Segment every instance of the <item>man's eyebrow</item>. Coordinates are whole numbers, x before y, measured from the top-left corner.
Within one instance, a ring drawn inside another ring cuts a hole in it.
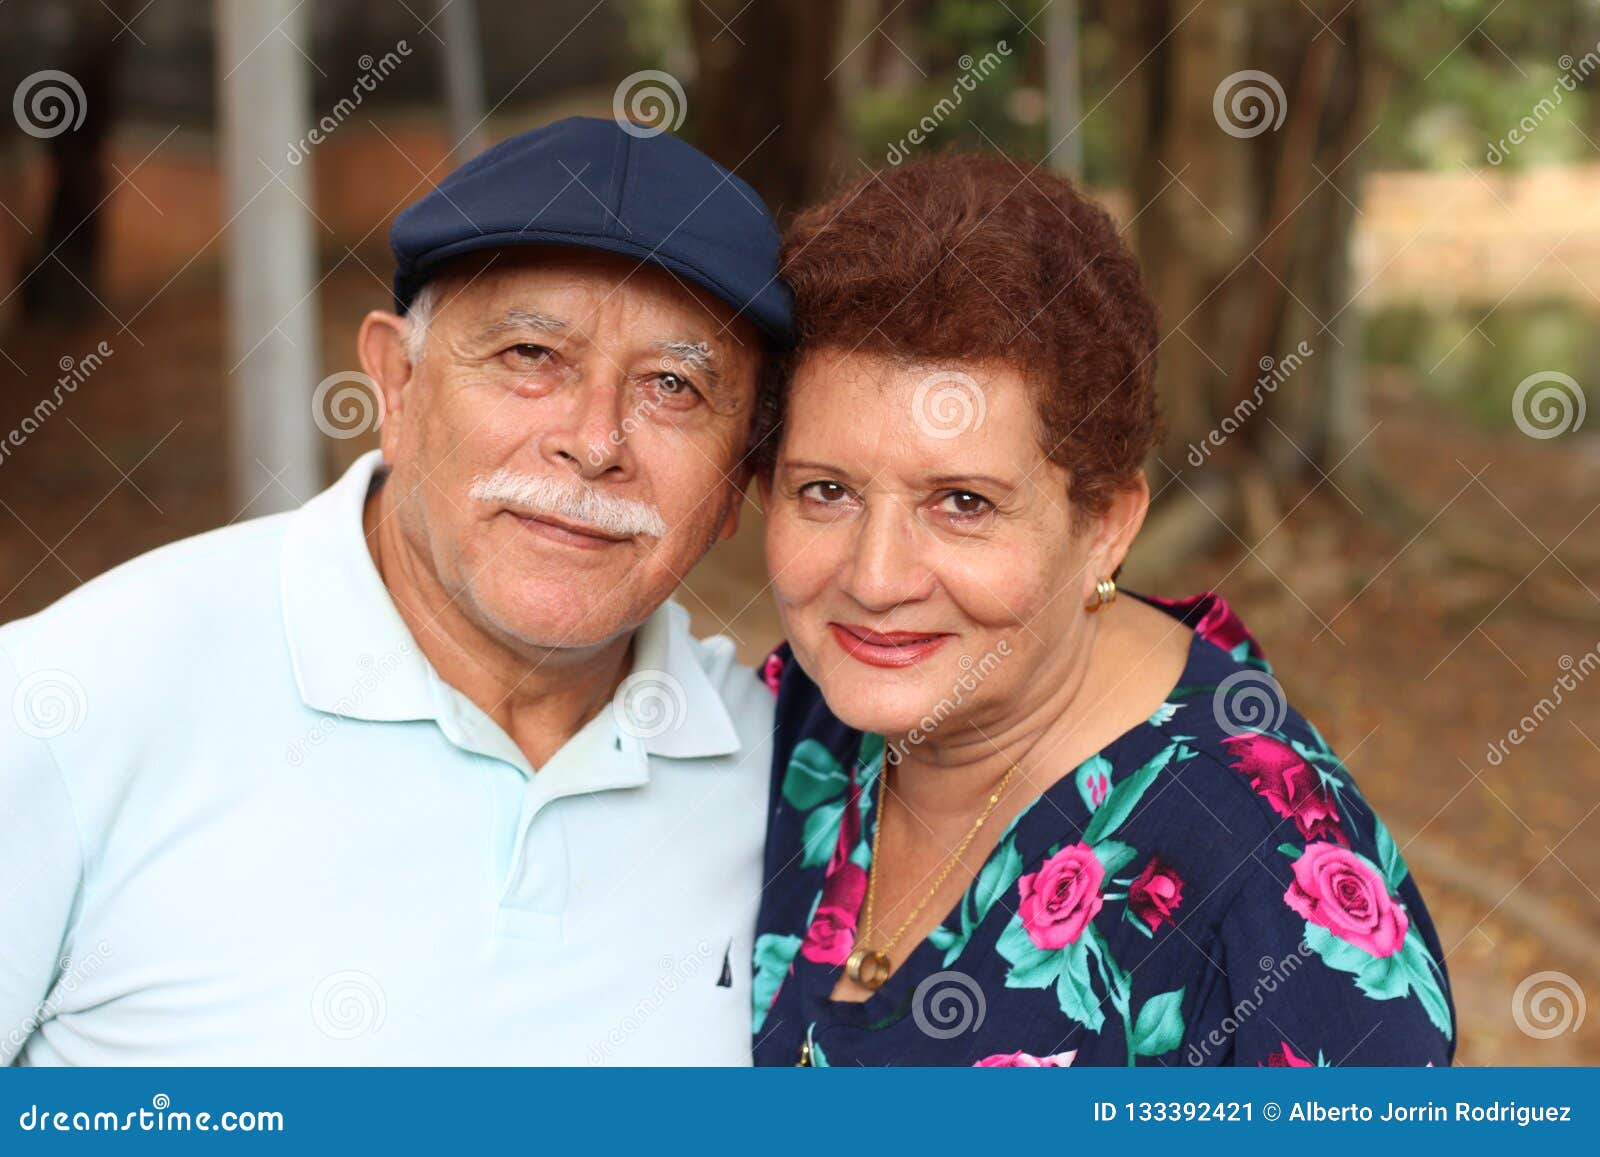
[[[506,311],[501,317],[484,328],[481,332],[481,336],[488,338],[508,332],[528,330],[530,329],[559,334],[567,328],[567,323],[561,319],[532,310],[520,308],[513,308]]]
[[[720,381],[716,355],[707,341],[678,340],[657,342],[654,346],[656,351],[683,364],[686,369],[702,374],[714,381]]]

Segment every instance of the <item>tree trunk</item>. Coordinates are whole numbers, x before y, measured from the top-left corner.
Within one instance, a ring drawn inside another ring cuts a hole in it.
[[[704,151],[754,186],[780,217],[794,212],[828,187],[839,148],[838,64],[843,51],[838,44],[842,15],[842,0],[766,0],[752,5],[740,0],[700,0],[687,6],[698,65],[698,79],[689,103],[693,139]]]
[[[1168,431],[1152,484],[1182,498],[1204,473],[1220,471],[1229,486],[1264,472],[1272,490],[1343,457],[1365,434],[1360,398],[1360,355],[1351,271],[1351,235],[1360,196],[1361,144],[1370,130],[1382,87],[1369,5],[1359,0],[1342,11],[1333,3],[1285,6],[1263,0],[1223,0],[1196,8],[1163,0],[1110,9],[1127,79],[1124,89],[1134,241],[1162,317],[1157,379]]]

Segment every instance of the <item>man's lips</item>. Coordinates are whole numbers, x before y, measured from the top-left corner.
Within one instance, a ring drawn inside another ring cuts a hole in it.
[[[602,549],[628,540],[627,538],[608,534],[597,529],[544,514],[530,514],[515,510],[507,509],[506,513],[510,514],[526,529],[550,540],[585,549]]]
[[[906,667],[921,661],[936,652],[946,641],[954,636],[948,633],[899,631],[883,632],[852,624],[830,623],[829,627],[835,639],[848,655],[867,664],[880,667]]]

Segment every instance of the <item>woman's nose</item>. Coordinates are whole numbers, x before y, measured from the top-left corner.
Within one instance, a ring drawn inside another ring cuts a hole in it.
[[[933,586],[933,570],[924,554],[930,545],[924,543],[909,514],[897,505],[887,504],[867,510],[859,521],[853,552],[844,570],[842,588],[865,609],[881,613],[904,603],[918,602],[929,597]]]

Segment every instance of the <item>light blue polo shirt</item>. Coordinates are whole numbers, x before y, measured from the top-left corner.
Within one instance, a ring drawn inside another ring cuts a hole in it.
[[[373,451],[302,509],[225,528],[158,549],[97,578],[35,616],[0,627],[0,1060],[34,1064],[748,1064],[751,942],[759,892],[772,720],[771,695],[723,638],[695,641],[682,608],[668,602],[637,632],[633,684],[646,681],[663,711],[632,715],[605,708],[536,772],[498,724],[436,675],[398,615],[364,544],[361,510],[381,456]]]

